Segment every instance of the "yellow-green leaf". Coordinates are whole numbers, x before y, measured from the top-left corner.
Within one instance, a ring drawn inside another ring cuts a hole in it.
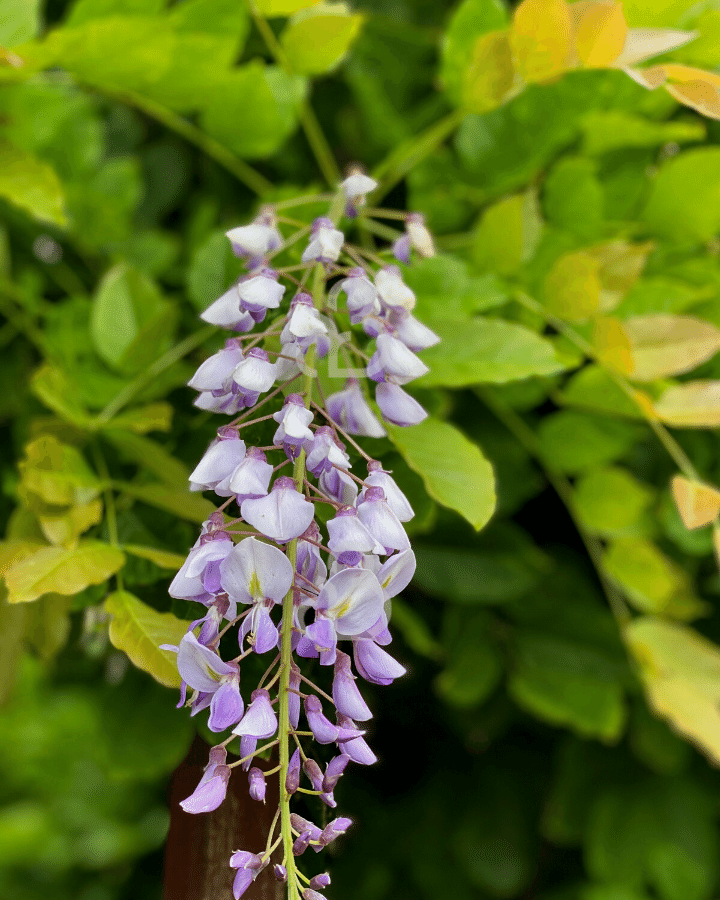
[[[342,61],[359,32],[364,16],[357,14],[352,14],[345,3],[330,3],[320,2],[295,14],[289,21],[281,37],[281,43],[292,71],[296,74],[305,75],[317,75],[327,73],[336,67]]]
[[[56,173],[49,165],[23,150],[2,141],[0,145],[0,196],[39,220],[62,226],[67,223],[64,207],[64,198],[61,184]]]
[[[94,584],[101,584],[122,567],[125,561],[124,554],[118,548],[99,542],[87,541],[81,543],[75,548],[51,547],[43,548],[17,562],[8,569],[5,574],[9,602],[14,603],[30,602],[48,593],[73,595]]]
[[[156,548],[127,544],[123,544],[123,550],[131,555],[148,560],[160,567],[171,570],[176,570],[180,568],[185,561],[185,557],[174,553]]]
[[[109,629],[110,640],[114,647],[126,653],[135,666],[147,672],[160,683],[168,687],[179,687],[181,679],[177,669],[176,654],[171,651],[159,650],[161,644],[177,645],[192,623],[177,618],[169,613],[160,613],[127,591],[119,591],[111,594],[105,601],[105,608],[112,617]]]
[[[708,322],[696,317],[664,314],[649,314],[626,319],[622,325],[630,343],[632,365],[627,374],[634,380],[645,382],[690,371],[716,354],[720,348],[720,329]]]
[[[712,380],[695,380],[671,387],[664,391],[654,405],[655,413],[661,421],[674,427],[699,428],[720,428],[720,381]]]
[[[32,392],[49,408],[64,420],[80,428],[88,428],[91,421],[89,414],[77,401],[76,389],[72,385],[63,371],[51,364],[44,364],[32,377],[30,385]]]
[[[532,190],[505,198],[484,211],[473,234],[472,254],[473,260],[481,271],[487,271],[500,274],[510,274],[516,271],[520,265],[532,256],[539,242],[542,226],[536,192]]]
[[[25,446],[25,456],[18,465],[21,475],[21,489],[35,494],[47,503],[61,506],[75,504],[86,504],[96,496],[102,488],[102,484],[77,448],[64,444],[52,435],[43,435]]]
[[[478,36],[472,48],[470,60],[463,76],[463,103],[468,112],[479,114],[494,109],[499,106],[512,90],[515,76],[508,30],[499,30]]]
[[[612,537],[637,528],[654,495],[653,491],[646,485],[640,482],[626,470],[618,467],[608,467],[594,470],[580,478],[575,485],[575,506],[577,514],[588,529],[604,537]]]
[[[519,74],[528,82],[542,82],[560,75],[569,67],[572,49],[572,21],[569,4],[564,0],[524,0],[515,11],[510,38],[515,66]]]
[[[283,17],[290,16],[299,11],[317,4],[320,0],[255,0],[254,5],[261,14],[267,17]]]
[[[557,260],[543,282],[543,303],[548,309],[559,317],[574,322],[585,321],[597,313],[599,308],[601,287],[599,277],[600,263],[586,252],[580,251],[564,255]]]
[[[602,68],[611,66],[620,56],[625,45],[628,30],[623,11],[623,3],[610,0],[582,0],[571,5],[571,9],[575,23],[575,49],[578,59],[586,68]]]
[[[131,409],[115,416],[106,424],[108,428],[125,430],[142,435],[152,431],[160,431],[165,432],[169,431],[172,423],[173,408],[171,404],[160,401]]]
[[[651,617],[642,617],[631,622],[625,629],[626,640],[639,664],[648,699],[654,710],[678,732],[693,742],[716,763],[720,765],[720,648],[687,626]]]
[[[470,442],[461,432],[451,425],[432,418],[428,418],[418,425],[407,428],[389,426],[388,431],[393,442],[410,467],[420,475],[430,496],[443,505],[456,511],[479,531],[488,522],[495,508],[496,499],[494,474],[491,466],[477,445]]]
[[[611,368],[626,374],[633,369],[633,360],[630,340],[622,324],[617,318],[607,316],[596,318],[593,324],[593,343],[597,359]]]
[[[677,475],[672,478],[671,488],[674,501],[684,525],[689,529],[694,529],[709,524],[717,517],[720,510],[720,491],[714,487],[690,480],[681,475]]]
[[[614,64],[618,67],[630,67],[651,58],[671,51],[685,45],[697,37],[697,32],[684,31],[661,28],[632,28],[628,30],[623,51]]]
[[[45,536],[52,544],[68,546],[74,545],[80,535],[102,520],[103,505],[100,499],[95,499],[86,504],[81,504],[66,508],[59,508],[56,513],[51,508],[44,512],[38,513],[38,520],[42,531]]]

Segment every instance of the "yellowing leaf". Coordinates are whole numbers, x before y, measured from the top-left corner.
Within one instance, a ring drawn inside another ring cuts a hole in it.
[[[669,722],[675,730],[693,742],[716,763],[720,765],[720,650],[716,645],[686,626],[652,617],[640,617],[625,627],[625,637],[628,645],[638,661],[649,702],[655,711]]]
[[[499,30],[478,36],[473,46],[469,64],[464,73],[463,82],[463,103],[468,112],[479,114],[497,108],[510,92],[513,86],[515,75],[509,38],[509,31]]]
[[[131,555],[148,560],[160,567],[171,570],[176,570],[180,568],[185,561],[185,557],[174,553],[156,548],[125,544],[123,544],[123,550]]]
[[[647,485],[640,482],[626,470],[618,467],[607,467],[592,470],[577,480],[575,487],[574,507],[577,514],[588,529],[604,537],[610,537],[636,531],[647,508],[653,499],[654,493]]]
[[[587,68],[602,68],[611,66],[620,56],[625,46],[628,29],[624,16],[622,3],[609,0],[581,0],[581,2],[572,4],[571,9],[575,23],[575,51],[580,62]]]
[[[254,0],[255,6],[262,15],[269,17],[279,17],[289,16],[301,10],[314,5],[320,0]]]
[[[168,687],[179,687],[181,679],[177,669],[176,654],[171,651],[159,650],[161,644],[177,645],[192,623],[177,618],[169,613],[160,613],[127,591],[113,593],[106,599],[105,608],[112,617],[109,629],[110,640],[114,647],[126,653],[135,666],[147,672],[160,683]]]
[[[671,51],[685,45],[697,37],[697,32],[684,31],[660,28],[632,28],[628,30],[624,47],[620,57],[614,62],[617,67],[630,67],[651,58]]]
[[[27,557],[32,555],[45,546],[37,541],[22,539],[10,539],[12,540],[0,541],[0,578],[4,578],[5,574],[14,564]]]
[[[98,524],[102,518],[103,506],[101,500],[95,499],[86,504],[82,504],[66,508],[60,508],[54,512],[51,507],[47,512],[38,513],[38,519],[42,532],[51,544],[70,546],[74,544],[79,536],[92,526]]]
[[[583,322],[598,312],[600,297],[599,262],[587,253],[581,251],[564,255],[557,260],[544,280],[543,289],[543,302],[548,309],[559,317],[574,322]]]
[[[58,505],[85,504],[95,497],[101,490],[102,484],[76,448],[61,442],[53,435],[44,435],[29,443],[25,448],[25,457],[19,464],[21,476],[21,491],[30,491],[47,503]]]
[[[666,90],[679,102],[696,110],[702,114],[713,118],[720,119],[720,76],[700,69],[676,64],[668,64],[663,67],[667,76]]]
[[[117,548],[100,542],[85,541],[75,548],[49,547],[41,549],[11,566],[5,573],[5,579],[9,594],[8,599],[10,603],[30,602],[47,593],[74,595],[90,585],[102,583],[122,567],[125,560],[124,554]]]
[[[632,367],[628,373],[632,379],[645,382],[690,371],[703,362],[713,357],[720,349],[720,329],[710,323],[696,317],[665,314],[650,314],[628,318],[622,325],[629,340],[632,356]]]
[[[658,612],[665,611],[672,597],[682,586],[681,571],[663,555],[654,544],[642,538],[622,538],[611,543],[604,555],[604,566],[613,579],[617,581],[628,598],[635,607],[646,612]]]
[[[351,14],[345,3],[330,3],[320,2],[295,14],[289,21],[281,37],[282,45],[293,73],[301,75],[318,75],[331,71],[342,61],[359,32],[364,16],[357,14]]]
[[[25,151],[3,142],[0,145],[0,196],[37,219],[61,226],[67,224],[62,187],[56,172],[48,165]]]
[[[655,413],[660,420],[674,427],[703,428],[720,428],[720,381],[708,380],[697,380],[683,383],[667,389],[654,404]]]
[[[516,9],[511,30],[510,39],[516,70],[528,82],[540,82],[549,80],[563,73],[569,65],[572,49],[572,20],[569,6],[566,0],[524,0]]]
[[[684,525],[691,530],[711,523],[717,516],[720,511],[720,491],[712,487],[686,478],[679,474],[674,476],[671,482],[672,495],[679,513]]]
[[[626,374],[633,369],[633,358],[630,340],[622,324],[618,319],[611,317],[602,317],[596,319],[593,325],[593,343],[597,360],[618,371]]]
[[[600,312],[609,312],[616,306],[637,280],[642,272],[647,258],[654,246],[651,242],[632,244],[623,240],[616,240],[590,248],[584,251],[599,263],[600,293]]]

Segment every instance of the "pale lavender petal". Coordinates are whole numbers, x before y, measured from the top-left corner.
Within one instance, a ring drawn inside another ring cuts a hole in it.
[[[397,384],[404,384],[421,376],[429,371],[428,367],[400,340],[387,333],[380,333],[376,340],[377,349],[367,365],[367,376],[376,381],[385,381],[390,380]]]
[[[191,491],[199,491],[213,489],[224,479],[229,476],[244,458],[246,449],[244,441],[237,438],[233,440],[219,440],[210,446],[192,473],[189,477]],[[231,496],[231,491],[222,492],[220,496]]]
[[[314,647],[320,654],[321,664],[326,665],[330,665],[335,661],[336,635],[335,627],[331,621],[323,616],[318,616],[313,624],[306,627],[306,638],[313,642]]]
[[[229,490],[236,495],[238,502],[248,499],[254,499],[267,495],[274,468],[266,460],[265,454],[261,451],[254,447],[249,447],[245,457],[232,474],[228,483]]]
[[[352,673],[350,657],[346,653],[338,652],[335,667],[332,690],[332,694],[337,710],[342,714],[356,721],[365,721],[372,718],[372,713],[363,698],[355,682],[355,677]]]
[[[383,470],[381,464],[376,461],[369,461],[368,466],[368,475],[365,480],[366,485],[382,488],[387,503],[401,522],[409,521],[414,517],[414,512],[408,500],[389,473]]]
[[[177,665],[182,679],[193,689],[207,693],[214,694],[220,685],[221,677],[234,674],[237,670],[223,661],[215,652],[200,644],[192,632],[188,632],[182,638],[179,647]]]
[[[371,765],[377,761],[377,757],[370,748],[364,738],[359,736],[349,740],[344,740],[338,744],[343,754],[347,755],[355,762],[362,765]],[[341,731],[344,729],[348,732],[356,731],[354,722],[344,715],[338,715],[338,724]]]
[[[406,669],[373,641],[368,639],[354,640],[354,657],[356,667],[361,676],[370,682],[378,684],[387,685],[397,678],[405,674]]]
[[[386,421],[402,427],[407,427],[418,424],[427,418],[427,413],[419,403],[410,395],[396,384],[390,383],[377,384],[376,393],[376,401]]]
[[[384,494],[381,488],[371,487],[366,489],[364,497],[357,507],[360,519],[377,540],[386,548],[397,550],[405,550],[410,548],[410,543],[406,533],[401,523],[392,511],[384,498]]]
[[[314,517],[314,505],[298,492],[291,478],[283,477],[277,479],[269,495],[258,499],[249,499],[242,502],[241,513],[245,521],[261,533],[272,540],[283,543],[298,537],[306,531]]]
[[[318,743],[327,744],[334,742],[338,739],[338,727],[334,725],[326,718],[322,712],[322,706],[318,698],[313,695],[309,695],[304,702],[305,712],[309,727]]]
[[[279,635],[277,627],[273,622],[271,618],[269,609],[264,606],[257,605],[253,614],[253,648],[256,653],[262,654],[278,646],[279,639]]]
[[[344,636],[360,634],[376,622],[382,612],[383,600],[382,591],[375,575],[370,571],[363,569],[345,569],[332,576],[322,588],[317,603],[317,609],[335,620],[338,633]]]
[[[347,765],[350,761],[350,757],[342,752],[341,754],[333,758],[327,765],[322,785],[323,791],[328,792],[333,791],[340,779]]]
[[[189,387],[199,391],[229,390],[229,382],[235,367],[243,360],[243,353],[241,347],[232,339],[226,343],[225,347],[202,363],[188,383]]]
[[[345,390],[330,395],[327,399],[327,410],[332,420],[350,434],[377,438],[386,436],[385,430],[368,405],[359,386],[359,382],[354,379],[349,379]]]
[[[415,572],[416,564],[415,555],[410,548],[390,557],[383,565],[377,573],[377,577],[383,591],[385,600],[390,599],[403,591],[410,582]]]
[[[299,786],[300,781],[301,761],[300,750],[297,748],[290,759],[286,776],[285,787],[288,793],[292,794],[296,792]]]
[[[214,732],[221,732],[235,724],[242,718],[244,706],[237,681],[233,679],[222,684],[214,694],[210,706],[210,716],[208,722],[209,729]]]
[[[196,814],[214,811],[222,804],[227,792],[227,787],[231,772],[230,768],[224,765],[215,767],[213,775],[207,781],[203,780],[189,797],[179,803],[186,813]]]
[[[255,690],[252,695],[252,700],[243,718],[237,726],[233,729],[233,733],[239,735],[246,735],[258,739],[265,739],[273,736],[278,729],[278,720],[270,703],[268,691],[263,690]]]
[[[250,536],[237,544],[221,565],[221,585],[228,594],[239,602],[247,603],[267,599],[280,603],[292,585],[294,574],[292,564],[281,550]],[[247,500],[243,502],[243,507],[248,503],[259,502]]]
[[[263,773],[258,767],[253,767],[248,771],[249,790],[249,794],[251,798],[259,802],[265,802],[266,786],[266,781]]]

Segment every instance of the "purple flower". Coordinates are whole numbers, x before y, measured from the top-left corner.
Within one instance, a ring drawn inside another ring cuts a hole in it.
[[[255,325],[253,318],[241,308],[237,285],[233,285],[219,298],[210,305],[199,317],[210,324],[242,332],[250,331]]]
[[[203,362],[188,383],[191,388],[200,391],[229,391],[232,380],[232,374],[235,368],[244,358],[240,342],[235,339],[231,339],[225,342],[225,347]]]
[[[179,804],[185,812],[196,814],[204,812],[210,812],[218,808],[225,798],[231,771],[225,764],[227,755],[224,746],[211,747],[209,761],[204,770],[203,775],[194,792]]]
[[[419,377],[427,372],[428,368],[402,341],[388,333],[378,334],[376,341],[377,350],[367,365],[367,374],[373,381],[391,381],[396,384],[404,384]]]
[[[352,566],[358,565],[364,553],[385,554],[384,546],[378,542],[367,528],[360,521],[357,510],[352,506],[345,506],[339,509],[335,517],[327,522],[329,536],[328,547],[342,564]]]
[[[212,731],[219,732],[235,724],[242,717],[244,707],[239,688],[239,674],[237,666],[226,663],[212,650],[199,643],[191,631],[182,637],[179,647],[177,664],[182,680],[195,690],[211,696],[209,726]]]
[[[318,311],[314,306],[312,298],[309,294],[300,293],[293,299],[290,313],[281,334],[281,343],[286,344],[295,340],[306,350],[314,342],[328,335],[328,327],[322,320]]]
[[[338,712],[354,720],[365,721],[372,718],[372,713],[362,697],[355,683],[355,677],[352,672],[350,656],[342,652],[338,652],[335,664],[332,694]]]
[[[381,309],[376,288],[360,266],[350,270],[347,277],[331,289],[331,295],[344,291],[347,298],[347,307],[352,325],[356,324],[366,317],[380,313]]]
[[[241,505],[241,513],[246,522],[259,532],[272,540],[283,543],[298,537],[306,531],[314,517],[314,505],[297,491],[294,481],[288,477],[280,477],[274,482],[271,492],[266,497],[244,500]]]
[[[338,716],[338,724],[339,728],[344,734],[357,735],[349,739],[345,739],[337,743],[343,753],[359,764],[364,765],[373,765],[378,759],[362,736],[363,732],[359,731],[352,720],[348,717],[340,714]]]
[[[402,523],[413,519],[414,512],[408,500],[389,473],[383,469],[380,462],[371,459],[368,463],[368,475],[365,480],[366,486],[382,488],[387,502],[391,509]]]
[[[191,491],[201,491],[213,489],[219,496],[228,497],[233,493],[229,487],[230,476],[245,457],[246,447],[245,442],[239,438],[236,429],[220,429],[217,440],[211,444],[201,460],[189,477]]]
[[[267,861],[263,862],[262,858],[256,854],[245,851],[236,851],[232,856],[229,863],[230,866],[238,870],[235,877],[233,885],[233,893],[235,900],[238,900],[247,890],[261,870],[267,865]]]
[[[319,889],[323,889],[331,884],[331,879],[329,873],[322,873],[310,879],[310,888]]]
[[[272,737],[276,733],[278,726],[278,721],[269,699],[269,692],[262,689],[254,690],[251,696],[251,702],[244,716],[237,726],[232,730],[235,735],[243,735],[257,739],[264,739]]]
[[[416,352],[435,345],[440,341],[439,336],[409,313],[404,310],[392,310],[389,316],[389,324],[393,327],[395,335],[400,340],[411,350]]]
[[[357,670],[364,679],[370,682],[383,685],[387,685],[397,678],[407,673],[405,668],[371,639],[362,638],[354,641],[354,659]]]
[[[335,757],[327,764],[322,787],[324,792],[332,792],[339,781],[347,765],[350,761],[350,757],[343,753]]]
[[[307,442],[313,440],[313,433],[308,426],[313,420],[313,411],[306,408],[302,397],[298,394],[289,394],[285,399],[282,409],[272,415],[279,425],[273,438],[273,443],[277,446],[283,446],[289,458],[294,459],[298,456],[300,448]]]
[[[432,237],[425,224],[424,216],[416,212],[407,214],[406,225],[406,231],[409,238],[410,245],[422,258],[429,258],[435,256],[435,249]]]
[[[376,401],[385,419],[393,424],[405,427],[418,424],[426,418],[428,414],[416,400],[396,384],[392,383],[380,383],[376,389]]]
[[[368,176],[358,168],[353,168],[346,179],[339,185],[346,198],[346,216],[353,217],[357,215],[357,209],[365,204],[366,195],[378,187],[378,182]]]
[[[242,396],[245,406],[250,407],[254,406],[260,395],[272,387],[276,379],[276,364],[270,362],[268,355],[264,350],[257,348],[252,348],[248,353],[245,359],[236,366],[232,378]]]
[[[273,870],[275,878],[281,883],[285,883],[287,880],[287,870],[285,866],[280,864],[275,864]]]
[[[302,262],[316,261],[324,263],[335,262],[338,258],[344,242],[344,236],[342,232],[336,229],[330,219],[323,217],[315,218],[312,228],[312,237],[307,247],[302,254]]]
[[[237,227],[226,232],[226,237],[230,240],[234,256],[249,260],[251,266],[255,265],[271,251],[278,249],[282,246],[282,237],[276,227],[273,212],[265,212],[249,225]]]
[[[285,784],[285,788],[289,795],[297,792],[300,783],[301,761],[300,751],[297,747],[289,761]]]
[[[267,463],[265,453],[256,447],[251,447],[246,450],[246,455],[233,472],[228,481],[228,486],[232,494],[236,496],[238,504],[247,499],[256,499],[267,495],[274,468]]]
[[[345,833],[352,824],[352,820],[346,817],[340,817],[331,821],[323,830],[320,836],[320,840],[325,847],[338,837]]]
[[[376,573],[379,582],[383,591],[384,599],[387,601],[403,591],[410,582],[415,572],[416,564],[415,555],[411,549],[407,549],[389,557]]]
[[[214,601],[213,592],[220,589],[218,575],[220,563],[231,551],[233,547],[231,539],[223,532],[216,535],[202,535],[197,545],[190,552],[187,558],[174,578],[168,590],[170,596],[180,599],[185,599],[208,604]]]
[[[406,533],[401,523],[386,501],[382,488],[376,487],[370,487],[365,490],[364,496],[357,506],[359,518],[373,535],[386,549],[388,553],[392,550],[405,550],[410,548],[410,543]]]
[[[410,254],[411,250],[409,237],[407,233],[400,236],[392,245],[392,252],[394,257],[399,261],[405,264],[409,264],[410,260]]]
[[[249,793],[251,798],[259,802],[265,803],[266,787],[266,782],[264,773],[258,767],[253,767],[248,771]]]
[[[299,692],[301,680],[301,674],[299,668],[292,663],[289,681],[288,703],[290,724],[294,729],[298,728],[300,712],[300,699]]]
[[[333,467],[331,469],[321,472],[318,481],[318,487],[326,496],[334,499],[343,505],[350,506],[354,505],[356,499],[358,494],[358,485],[347,472]]]
[[[354,379],[349,379],[344,390],[330,395],[327,399],[327,410],[333,421],[350,434],[377,438],[386,436],[386,432],[368,405],[359,386],[359,382]]]
[[[375,575],[365,569],[345,569],[332,576],[322,588],[315,604],[316,615],[315,622],[305,629],[306,636],[314,643],[320,654],[321,665],[329,665],[334,663],[336,656],[336,644],[338,636],[349,637],[361,634],[381,617],[383,601],[382,591]]]
[[[237,288],[242,309],[248,312],[256,322],[263,319],[268,309],[275,309],[279,307],[286,288],[278,282],[278,275],[273,269],[265,268],[258,273],[248,276],[240,281]]]
[[[306,454],[306,468],[316,477],[325,472],[330,472],[335,465],[345,469],[350,468],[350,461],[343,448],[339,446],[331,426],[319,426],[311,437],[309,442],[305,445]]]
[[[384,307],[390,309],[403,309],[409,312],[414,308],[416,302],[414,292],[403,282],[399,267],[391,265],[379,270],[375,277],[375,285],[381,301]]]

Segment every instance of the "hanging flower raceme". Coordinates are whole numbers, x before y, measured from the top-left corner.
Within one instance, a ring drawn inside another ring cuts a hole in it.
[[[279,232],[283,222],[269,206],[253,222],[227,231],[235,255],[244,260],[249,271],[205,311],[201,318],[233,332],[222,348],[202,364],[188,384],[198,392],[196,406],[228,416],[189,478],[192,491],[212,491],[222,499],[169,588],[171,596],[197,602],[203,612],[175,648],[182,685],[181,699],[195,715],[207,709],[209,730],[227,735],[213,749],[198,787],[180,804],[187,813],[211,812],[223,802],[233,770],[240,765],[247,773],[249,796],[265,804],[268,773],[253,762],[264,750],[277,754],[281,804],[264,848],[238,849],[228,862],[236,872],[233,891],[237,900],[269,864],[291,900],[316,900],[331,881],[326,873],[308,879],[298,868],[297,858],[310,848],[317,853],[349,829],[352,820],[339,816],[323,828],[290,809],[296,796],[335,809],[335,789],[349,764],[370,765],[377,760],[366,739],[366,723],[373,717],[357,679],[386,686],[406,671],[390,652],[389,602],[410,583],[416,564],[404,524],[414,516],[411,505],[390,474],[353,439],[386,435],[382,420],[402,427],[420,422],[427,414],[405,386],[428,370],[417,354],[439,338],[411,314],[416,301],[392,255],[407,263],[412,255],[432,256],[433,242],[419,213],[405,217],[406,232],[391,246],[371,251],[350,243],[339,226],[342,214],[355,231],[374,213],[365,202],[377,183],[357,169],[343,182],[327,216],[314,220],[304,248],[295,237]],[[241,685],[242,660],[251,655],[268,656],[269,667],[258,685]],[[262,421],[276,426],[269,446],[253,444],[253,428]],[[319,388],[317,362],[328,359],[326,377],[341,378],[334,392]],[[280,253],[288,257],[286,269],[276,262]],[[375,214],[398,218],[401,214],[379,210]],[[330,507],[330,515],[318,516],[321,506]],[[349,368],[357,359],[365,362],[361,369]]]

